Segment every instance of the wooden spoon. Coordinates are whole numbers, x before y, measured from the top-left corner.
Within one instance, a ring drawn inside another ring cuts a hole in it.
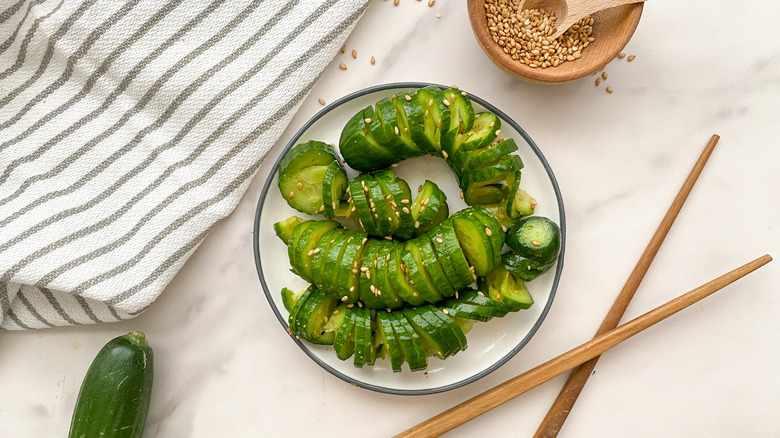
[[[556,31],[551,35],[550,39],[555,39],[560,36],[573,25],[587,16],[606,9],[629,4],[643,2],[646,0],[521,0],[517,10],[519,14],[523,9],[544,9],[548,11],[554,12],[556,19]]]

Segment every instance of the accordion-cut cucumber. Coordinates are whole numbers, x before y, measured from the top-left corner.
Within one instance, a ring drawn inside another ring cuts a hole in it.
[[[339,148],[348,165],[354,169],[364,171],[371,171],[385,168],[400,160],[384,146],[378,143],[372,132],[372,128],[377,130],[376,125],[381,123],[373,108],[369,106],[356,114],[348,121],[341,133],[339,144]]]
[[[432,181],[426,180],[411,205],[411,213],[414,220],[414,236],[419,236],[423,234],[446,219],[449,215],[449,210],[444,192]]]
[[[533,299],[523,281],[515,277],[501,266],[497,266],[485,277],[479,277],[478,284],[480,290],[487,294],[494,300],[501,302],[515,310],[526,309],[530,307],[534,303]]]
[[[328,167],[333,163],[338,161],[336,153],[332,146],[320,141],[310,141],[293,146],[280,163],[278,185],[282,195],[290,206],[299,211],[310,214],[314,214],[323,210],[323,183]]]
[[[153,352],[147,342],[144,334],[140,332],[132,332],[111,340],[100,350],[90,366],[83,381],[76,403],[69,433],[69,438],[115,437],[120,438],[140,438],[143,434],[151,398],[154,368]]]
[[[338,161],[334,161],[327,167],[323,178],[322,189],[323,214],[329,218],[334,218],[341,199],[345,194],[348,182],[346,173]]]

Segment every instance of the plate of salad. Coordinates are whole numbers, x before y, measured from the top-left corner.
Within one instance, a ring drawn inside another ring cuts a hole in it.
[[[563,201],[553,173],[539,148],[515,121],[485,100],[456,87],[424,83],[394,83],[372,87],[347,95],[324,108],[301,128],[278,157],[258,201],[254,226],[254,255],[261,286],[284,332],[305,354],[336,377],[362,388],[391,394],[416,395],[444,392],[473,382],[497,369],[522,349],[540,327],[552,303],[563,266],[565,223]]]

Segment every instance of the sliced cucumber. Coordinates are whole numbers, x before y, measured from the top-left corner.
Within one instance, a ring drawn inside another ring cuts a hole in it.
[[[496,266],[486,277],[478,279],[478,285],[481,291],[488,294],[493,299],[499,301],[514,309],[527,309],[534,303],[533,299],[523,281],[515,277],[501,266]]]
[[[363,257],[359,273],[359,281],[360,299],[365,306],[370,309],[376,309],[384,307],[384,301],[381,295],[381,291],[377,286],[377,277],[374,262],[378,262],[377,258],[381,245],[381,241],[374,239],[368,239],[365,245],[366,247]]]
[[[403,314],[401,310],[389,314],[394,332],[399,342],[405,360],[409,366],[411,371],[417,371],[427,369],[427,359],[425,351],[419,336]]]
[[[325,217],[332,218],[336,216],[335,212],[339,205],[340,201],[345,195],[348,182],[346,174],[344,170],[338,161],[335,161],[327,167],[323,180],[322,187],[322,199],[324,208],[323,213]]]
[[[387,263],[387,273],[390,284],[394,291],[407,303],[411,305],[420,305],[426,302],[425,300],[417,290],[410,282],[409,277],[405,270],[407,269],[402,258],[404,244],[399,243],[394,241],[393,248],[390,255],[390,259]]]
[[[474,123],[474,111],[470,100],[463,91],[452,89],[443,90],[444,98],[443,103],[450,108],[450,123],[448,127],[442,128],[441,141],[442,150],[446,152],[449,156],[454,156],[460,144],[456,137],[460,134],[468,132],[472,127]]]
[[[507,233],[506,244],[518,254],[529,259],[536,261],[542,264],[546,264],[554,260],[558,255],[560,249],[561,239],[561,235],[559,227],[551,220],[545,217],[538,216],[534,216],[522,220],[509,229]]]
[[[409,190],[408,184],[397,178],[390,169],[386,169],[373,175],[382,187],[383,192],[391,196],[388,202],[391,212],[388,214],[395,217],[397,221],[393,232],[393,236],[403,240],[411,238],[414,231],[414,219],[411,212],[411,194]]]
[[[304,300],[302,305],[295,314],[294,319],[290,321],[290,327],[293,333],[300,336],[310,342],[316,344],[332,345],[335,339],[335,332],[324,332],[323,328],[328,319],[332,314],[339,302],[337,299],[324,293],[315,287]]]
[[[443,297],[439,291],[424,264],[422,253],[415,239],[405,242],[402,258],[407,270],[409,277],[411,283],[425,301],[432,303],[440,301]]]
[[[370,235],[376,236],[381,234],[374,221],[369,202],[369,190],[365,182],[358,178],[352,180],[348,182],[351,202],[357,214],[352,217],[358,227]]]
[[[376,315],[377,326],[376,335],[386,352],[392,368],[393,372],[398,372],[402,371],[403,355],[399,342],[394,332],[390,316],[390,312],[382,310],[377,310]]]
[[[426,235],[416,239],[421,255],[424,268],[430,276],[435,287],[442,296],[447,297],[454,295],[455,291],[449,281],[447,275],[439,262],[430,239]]]
[[[411,208],[411,213],[414,220],[414,236],[420,236],[424,234],[429,230],[443,221],[449,216],[449,210],[444,192],[432,181],[426,180],[422,186],[421,190],[412,203]]]
[[[356,313],[354,307],[348,307],[346,311],[344,320],[338,330],[334,342],[334,349],[336,352],[338,358],[343,361],[349,359],[355,353],[355,333]]]
[[[285,220],[276,223],[275,222],[273,226],[275,233],[285,244],[289,244],[290,237],[295,227],[304,221],[303,219],[297,216],[292,216]]]
[[[502,255],[501,263],[504,268],[518,278],[526,282],[532,281],[556,265],[554,260],[546,264],[542,264],[535,260],[526,258],[517,254],[506,253]]]
[[[429,235],[437,257],[444,270],[451,285],[454,290],[460,290],[473,283],[475,279],[470,269],[469,264],[461,248],[451,220],[446,220],[432,229],[428,234]]]
[[[385,147],[379,144],[372,134],[372,124],[381,124],[373,108],[369,106],[356,114],[348,121],[341,133],[339,144],[339,148],[347,164],[354,169],[360,171],[370,171],[384,168],[400,160]]]
[[[474,268],[475,275],[479,276],[483,276],[492,270],[495,264],[494,246],[491,237],[486,232],[485,224],[477,217],[473,213],[472,209],[466,209],[453,215],[452,221],[457,238],[461,248],[470,266]]]
[[[385,143],[386,148],[395,154],[399,161],[406,158],[419,156],[423,153],[414,143],[408,133],[404,134],[398,120],[393,99],[389,98],[384,98],[375,105],[375,112],[382,124],[384,132]]]

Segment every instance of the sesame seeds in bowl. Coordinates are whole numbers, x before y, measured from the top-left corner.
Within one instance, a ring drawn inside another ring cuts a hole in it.
[[[468,13],[474,35],[488,58],[504,71],[515,77],[532,82],[545,83],[563,83],[583,78],[602,69],[621,52],[635,31],[642,13],[643,2],[607,9],[581,20],[555,41],[548,39],[554,28],[554,20],[551,14],[540,10],[528,9],[517,13],[518,0],[476,0],[468,2]]]

